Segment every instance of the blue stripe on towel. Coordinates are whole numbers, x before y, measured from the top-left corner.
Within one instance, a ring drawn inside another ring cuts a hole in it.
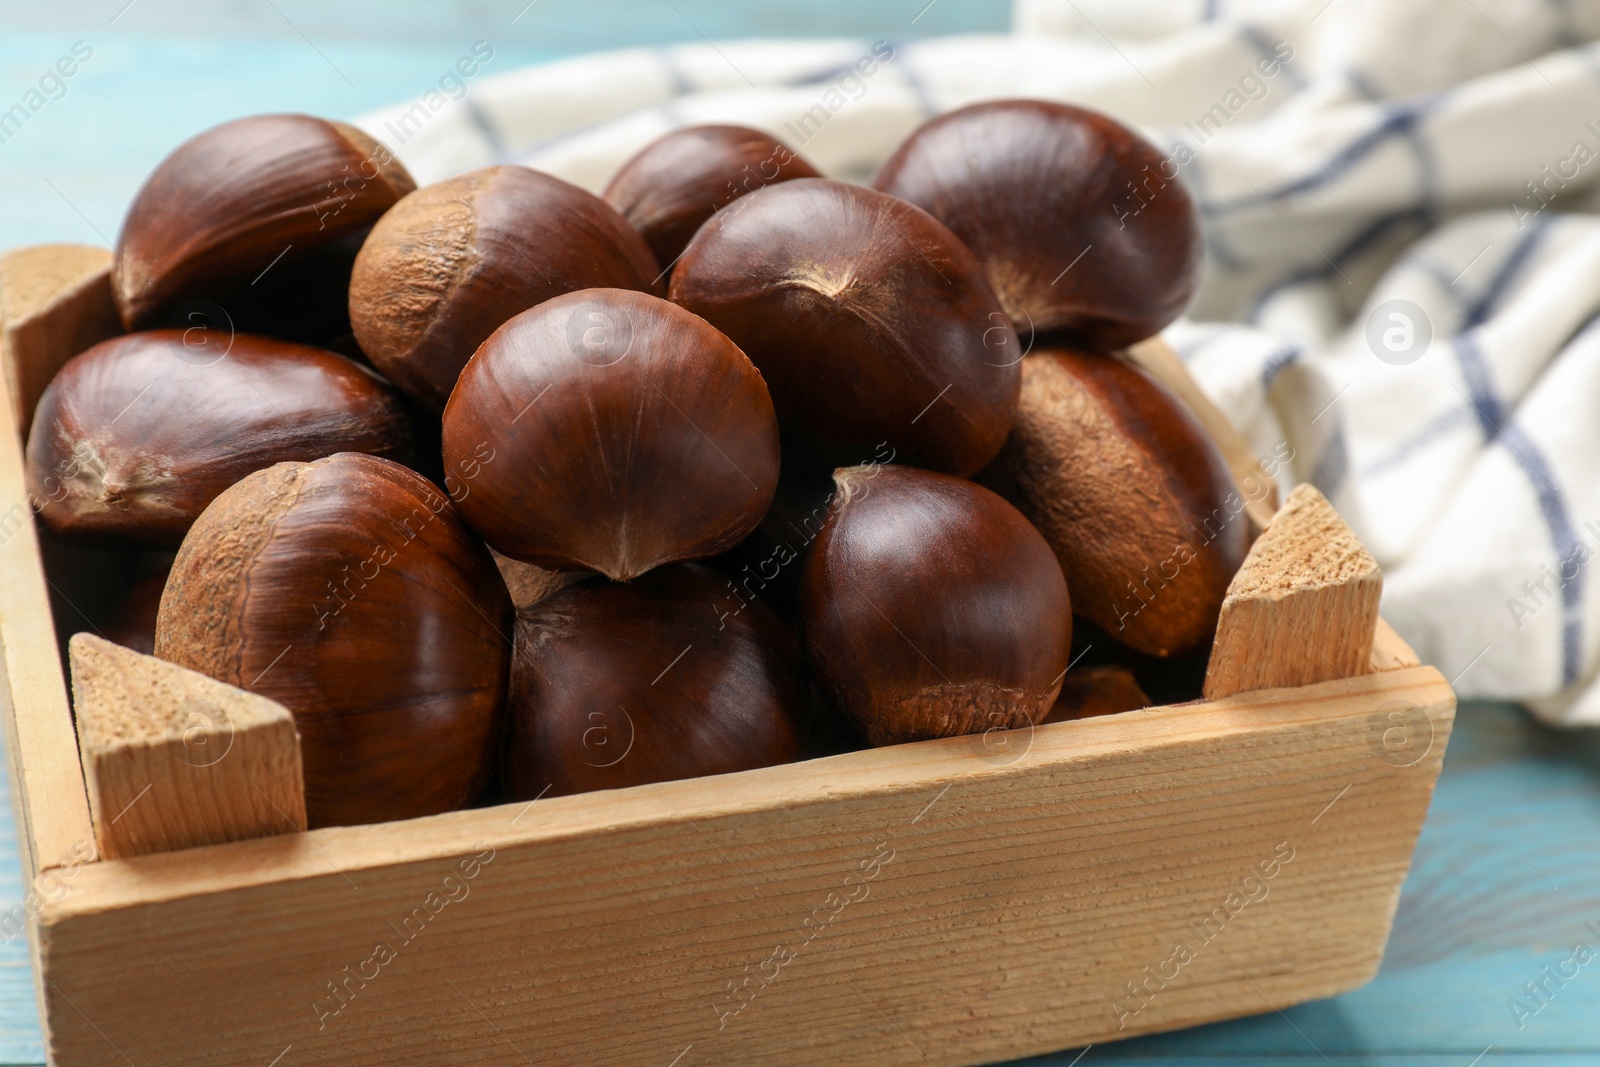
[[[1570,346],[1584,340],[1587,336],[1600,322],[1600,308],[1597,308],[1578,326],[1558,349],[1558,353]]]
[[[1270,39],[1260,26],[1249,23],[1241,23],[1238,27],[1240,34],[1259,54],[1260,58],[1278,62],[1278,70],[1295,89],[1302,89],[1308,84],[1307,80],[1292,62],[1279,61],[1275,46],[1277,42]]]
[[[665,70],[675,96],[683,96],[694,92],[694,85],[676,58],[675,49],[661,48],[653,51]]]
[[[482,136],[489,148],[495,163],[502,163],[507,159],[508,151],[503,139],[489,114],[469,93],[462,100],[469,119]]]
[[[1349,464],[1349,453],[1341,419],[1334,411],[1335,423],[1326,448],[1312,470],[1310,481],[1326,497],[1333,498],[1347,477]]]
[[[1564,499],[1555,483],[1552,471],[1538,446],[1518,426],[1510,425],[1502,430],[1500,436],[1514,459],[1527,475],[1535,491],[1557,555],[1558,569],[1565,568],[1580,548]],[[1581,646],[1581,600],[1585,573],[1583,567],[1573,566],[1571,579],[1562,569],[1559,577],[1564,580],[1561,590],[1563,609],[1563,686],[1572,684],[1578,677]]]
[[[1436,285],[1441,296],[1450,301],[1459,310],[1465,295],[1453,284],[1460,276],[1459,272],[1451,274],[1445,265],[1431,258],[1417,257],[1406,265],[1428,276]]]
[[[1176,146],[1181,143],[1188,149],[1188,162],[1184,164],[1182,178],[1201,214],[1205,214],[1205,183],[1201,157],[1198,150],[1188,145],[1187,141],[1180,137],[1175,137],[1168,153],[1169,158],[1176,153]],[[1201,229],[1207,255],[1229,271],[1241,271],[1247,266],[1247,261],[1232,250],[1225,240],[1225,227],[1206,226]]]
[[[1577,29],[1570,0],[1546,0],[1546,5],[1555,9],[1560,17],[1560,22],[1554,34],[1554,40],[1550,48],[1570,48],[1580,46],[1588,42],[1588,37]]]
[[[1364,100],[1375,103],[1383,100],[1387,94],[1374,83],[1366,73],[1357,68],[1344,68],[1342,73],[1349,83]]]
[[[684,124],[683,116],[674,108],[677,98],[698,91],[674,58],[674,48],[657,48],[650,51],[660,61],[671,85],[672,96],[657,103],[656,108],[670,124],[676,126]],[[508,153],[515,161],[525,163],[560,145],[586,136],[617,121],[629,113],[625,112],[593,121],[559,132],[531,145],[512,149]]]
[[[1293,271],[1261,292],[1245,316],[1246,322],[1257,322],[1266,305],[1282,291],[1307,282],[1322,280],[1335,273],[1335,266],[1341,267],[1388,236],[1390,230],[1406,225],[1416,225],[1420,231],[1426,227],[1428,217],[1424,208],[1412,207],[1379,217],[1366,225],[1328,258],[1332,263],[1325,262]]]
[[[1481,434],[1486,441],[1495,436],[1504,417],[1504,406],[1494,390],[1492,372],[1479,347],[1474,329],[1488,319],[1498,303],[1525,269],[1553,220],[1547,217],[1537,220],[1534,229],[1521,237],[1484,290],[1466,309],[1464,331],[1450,342],[1472,402],[1466,407],[1455,407],[1434,418],[1418,432],[1363,469],[1363,477],[1386,473],[1471,418],[1477,422]],[[1600,312],[1596,312],[1565,342],[1569,345],[1600,319]]]
[[[1270,390],[1278,374],[1291,365],[1298,361],[1303,354],[1303,350],[1297,345],[1289,345],[1270,354],[1262,367],[1261,382],[1263,391]]]
[[[1499,302],[1518,279],[1536,251],[1543,242],[1555,220],[1556,215],[1540,215],[1535,219],[1531,229],[1520,237],[1478,299],[1469,306],[1462,328],[1463,332],[1482,324],[1496,308]]]
[[[1441,93],[1384,107],[1382,117],[1373,129],[1358,137],[1316,170],[1265,194],[1271,200],[1285,199],[1326,185],[1343,175],[1383,145],[1397,137],[1409,136],[1415,123],[1434,109],[1445,94]],[[1254,192],[1231,201],[1202,206],[1202,213],[1210,218],[1252,208],[1258,205],[1260,198]]]
[[[1491,371],[1477,343],[1476,332],[1468,331],[1457,336],[1451,342],[1471,403],[1485,440],[1492,439],[1500,429],[1504,416],[1503,406],[1494,390]]]
[[[1400,466],[1416,454],[1457,428],[1473,426],[1477,421],[1471,406],[1455,405],[1433,418],[1415,435],[1396,446],[1386,455],[1368,464],[1360,473],[1363,478],[1378,476]]]
[[[858,59],[851,58],[791,79],[784,84],[795,86],[815,85],[834,81],[849,74],[859,74],[856,65]],[[892,54],[898,57],[898,48]],[[892,43],[887,42],[891,48],[895,48]]]
[[[1418,175],[1421,186],[1420,205],[1426,212],[1430,225],[1434,222],[1438,213],[1439,184],[1437,162],[1431,147],[1422,135],[1419,123],[1412,122],[1404,126],[1401,130],[1416,159]],[[1389,94],[1374,82],[1366,72],[1356,68],[1347,68],[1342,72],[1353,88],[1366,100],[1381,104]]]

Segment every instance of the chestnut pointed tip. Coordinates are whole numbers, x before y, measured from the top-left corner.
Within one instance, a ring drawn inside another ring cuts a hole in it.
[[[654,564],[642,564],[635,562],[623,562],[608,564],[597,564],[591,567],[612,581],[619,582],[627,582],[637,578],[654,568]]]
[[[673,272],[671,298],[724,332],[756,365],[768,381],[785,435],[786,457],[817,471],[888,445],[906,462],[966,477],[990,461],[1004,442],[1021,380],[1014,360],[984,359],[999,346],[1017,347],[1014,330],[972,252],[945,225],[921,208],[883,192],[829,179],[799,178],[757,190],[697,232]]]
[[[612,288],[649,293],[661,270],[644,239],[609,204],[580,187],[528,167],[504,164],[482,168],[409,192],[374,225],[355,262],[348,288],[351,329],[364,354],[400,389],[437,412],[444,409],[467,361],[499,327],[524,311],[571,292]]]
[[[833,504],[834,508],[842,508],[865,491],[870,478],[876,473],[877,468],[871,465],[857,465],[838,468],[834,471],[833,478],[835,493]]]
[[[308,460],[337,451],[402,454],[411,435],[408,416],[387,385],[337,353],[245,333],[233,337],[227,359],[197,367],[186,360],[181,331],[149,331],[112,338],[76,355],[59,370],[40,398],[24,453],[27,480],[44,525],[55,534],[175,545],[213,498],[248,474],[279,460]]]
[[[747,537],[768,510],[777,486],[780,460],[776,414],[761,375],[742,351],[701,317],[655,296],[623,289],[591,289],[557,296],[511,318],[480,347],[461,374],[442,420],[442,454],[447,468],[473,477],[473,489],[460,500],[462,514],[491,547],[536,566],[582,567],[624,582],[670,562],[715,556]]]
[[[940,115],[914,131],[873,176],[872,186],[924,208],[955,232],[983,264],[992,289],[1018,329],[1068,333],[1104,352],[1153,336],[1182,313],[1197,288],[1204,247],[1198,211],[1172,158],[1128,127],[1102,113],[1060,102],[1030,98],[982,101]],[[1037,225],[1041,217],[1057,221],[1049,226]]]
[[[189,301],[213,298],[257,277],[286,254],[293,263],[366,228],[415,186],[403,166],[384,145],[354,127],[304,114],[269,114],[236,119],[205,130],[181,144],[161,161],[134,197],[116,242],[117,258],[111,275],[114,304],[126,329],[150,328]]]

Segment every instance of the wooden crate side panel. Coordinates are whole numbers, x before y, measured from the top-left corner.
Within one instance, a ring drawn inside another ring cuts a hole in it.
[[[72,356],[123,331],[114,304],[109,274],[114,254],[108,249],[83,245],[57,244],[22,248],[0,255],[0,359],[8,401],[22,436],[25,440],[36,404],[57,371]]]
[[[91,865],[40,924],[52,1042],[59,1067],[131,1061],[169,1064],[316,1063],[555,1064],[868,1063],[978,1063],[1262,1011],[1356,986],[1375,971],[1452,723],[1453,696],[1437,672],[1420,667],[1315,687],[1042,727],[1023,756],[1007,767],[967,738],[858,753],[792,767],[369,827],[334,830]],[[1374,723],[1399,706],[1433,739],[1403,763],[1375,739]]]
[[[0,255],[0,489],[0,691],[23,871],[29,881],[43,869],[76,865],[93,846],[88,808],[37,539],[23,473],[22,432],[35,403],[56,370],[73,354],[119,331],[109,289],[110,250],[76,245],[50,245],[16,250]]]
[[[18,824],[18,845],[25,875],[30,878],[46,868],[70,864],[93,839],[86,794],[33,517],[25,488],[21,442],[9,402],[0,402],[0,583],[4,606],[0,610],[0,700],[4,713],[7,750],[12,773],[13,802]]]
[[[1372,662],[1374,671],[1385,671],[1419,666],[1421,662],[1417,654],[1399,634],[1380,616],[1378,621],[1373,643]]]

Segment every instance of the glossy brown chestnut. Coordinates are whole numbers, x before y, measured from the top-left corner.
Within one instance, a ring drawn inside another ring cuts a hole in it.
[[[486,337],[514,315],[558,295],[595,286],[653,291],[659,269],[643,240],[614,209],[593,194],[551,176],[522,166],[493,166],[425,187],[406,197],[376,225],[356,260],[350,288],[350,320],[361,349],[397,386],[435,410],[442,409],[463,366]]]
[[[1152,702],[1140,687],[1132,670],[1123,666],[1104,665],[1091,667],[1075,667],[1064,676],[1061,692],[1044,721],[1050,723],[1100,716],[1149,707]]]
[[[622,290],[594,289],[563,295],[521,313],[495,332],[468,363],[444,413],[443,454],[453,493],[466,520],[499,552],[545,568],[595,570],[615,579],[631,579],[662,563],[714,555],[739,542],[760,520],[772,500],[779,469],[777,422],[761,375],[735,345],[699,317],[654,296]]]
[[[1021,352],[1014,332],[971,253],[942,225],[918,208],[872,190],[824,179],[797,179],[758,190],[702,227],[672,273],[671,299],[710,321],[750,356],[767,381],[785,434],[785,463],[827,467],[864,462],[887,445],[902,461],[969,476],[992,458],[1005,438],[1017,397]]]
[[[1166,656],[1194,650],[1213,637],[1223,597],[1248,548],[1248,523],[1225,462],[1196,420],[1176,398],[1139,370],[1113,357],[1055,347],[1029,356],[1023,363],[1023,392],[1011,438],[981,480],[1017,505],[1053,546],[1072,591],[1075,610],[1125,645],[1149,655]]]
[[[602,195],[643,237],[663,269],[671,268],[703,222],[738,198],[764,186],[797,178],[820,177],[820,173],[792,150],[769,135],[747,127],[728,125],[697,125],[676,129],[651,143],[622,165]]]
[[[1041,721],[1056,698],[1069,662],[1072,617],[1067,584],[1048,544],[1015,508],[981,486],[942,474],[893,465],[840,469],[828,520],[805,565],[801,586],[801,626],[806,655],[817,679],[874,745],[1021,727]]]
[[[510,799],[521,800],[745,770],[797,760],[803,749],[802,674],[788,632],[758,603],[732,614],[716,610],[724,584],[720,576],[696,565],[675,565],[628,583],[586,582],[518,614],[509,703],[511,724],[504,762],[504,778]]]
[[[1007,100],[976,104],[939,116],[918,129],[879,169],[873,186],[925,208],[964,241],[984,264],[990,283],[1024,339],[1048,331],[1066,331],[1091,348],[1112,351],[1156,334],[1181,313],[1195,290],[1203,247],[1197,212],[1179,174],[1178,164],[1123,125],[1097,112],[1043,100]]]
[[[307,463],[282,463],[251,475],[219,496],[194,525],[179,550],[159,608],[155,655],[281,702],[293,713],[301,739],[308,814],[312,826],[374,822],[455,810],[477,797],[493,767],[510,656],[511,604],[489,554],[459,521],[450,502],[423,477],[390,461],[353,452]]]
[[[46,526],[62,535],[127,538],[150,544],[176,545],[201,511],[221,492],[251,472],[285,460],[311,460],[339,451],[358,451],[394,457],[408,453],[408,418],[396,394],[373,373],[332,352],[249,335],[221,336],[211,331],[160,330],[127,335],[104,342],[71,359],[50,383],[37,406],[26,451],[28,483]]]
[[[213,296],[220,287],[241,279],[246,282],[272,267],[365,228],[416,186],[409,175],[386,148],[356,127],[303,115],[277,114],[237,119],[212,128],[182,144],[161,162],[134,198],[118,240],[111,281],[120,315],[129,330],[164,324],[165,315],[187,299]]]

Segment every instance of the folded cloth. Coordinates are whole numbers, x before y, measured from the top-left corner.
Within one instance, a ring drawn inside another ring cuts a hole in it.
[[[493,162],[523,162],[595,190],[641,145],[681,123],[735,122],[769,129],[831,176],[860,181],[922,120],[976,100],[1023,95],[1065,100],[1106,111],[1137,127],[1161,147],[1199,202],[1207,238],[1205,277],[1189,316],[1166,333],[1191,370],[1262,454],[1294,454],[1281,477],[1318,485],[1385,566],[1384,613],[1425,660],[1439,666],[1463,695],[1518,699],[1552,723],[1600,725],[1600,437],[1600,216],[1583,213],[1600,195],[1600,4],[1593,0],[1018,0],[1015,34],[911,41],[735,41],[602,53],[485,79],[359,119],[425,182]]]

